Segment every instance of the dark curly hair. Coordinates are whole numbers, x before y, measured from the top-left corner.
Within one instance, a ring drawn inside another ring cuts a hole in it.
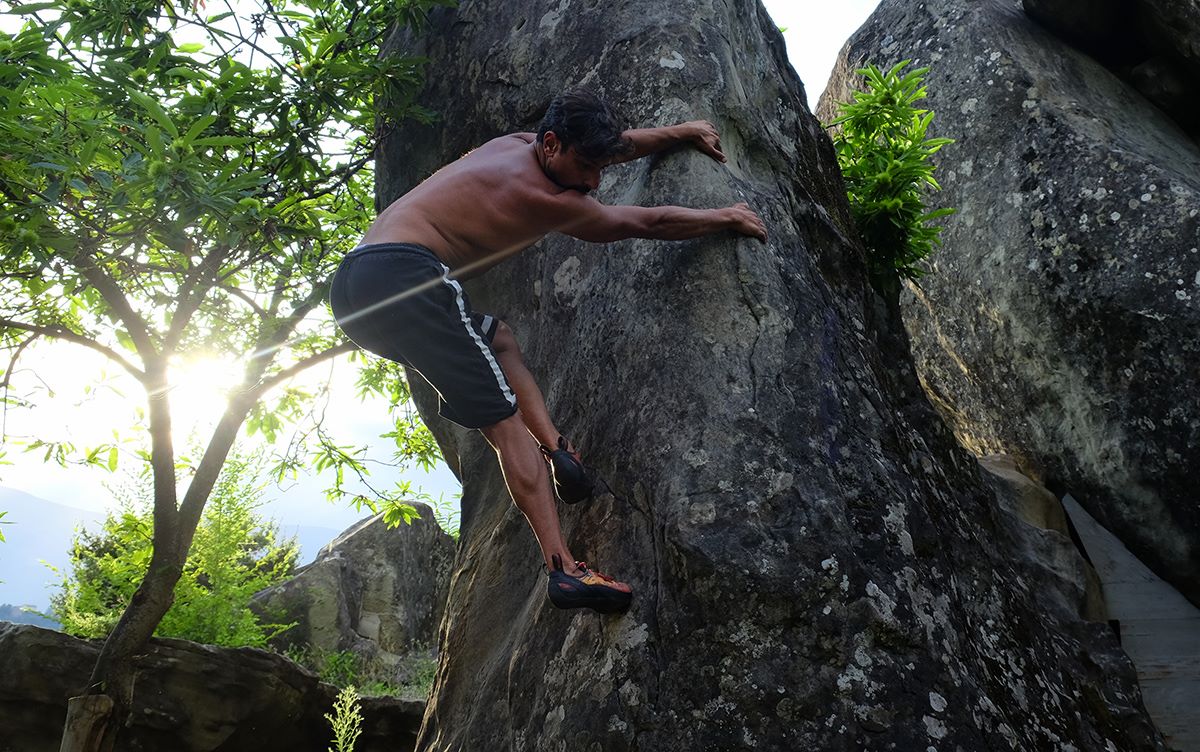
[[[538,129],[537,140],[541,144],[545,133],[553,131],[565,148],[572,147],[584,158],[592,160],[603,160],[627,154],[633,148],[633,144],[621,135],[625,129],[609,105],[588,89],[573,89],[557,96],[551,103]]]

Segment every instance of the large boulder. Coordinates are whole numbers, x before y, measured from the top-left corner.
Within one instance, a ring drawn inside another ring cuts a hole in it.
[[[633,609],[622,617],[557,611],[545,599],[546,580],[532,534],[507,494],[494,454],[478,434],[455,429],[435,416],[428,391],[414,374],[421,411],[464,481],[462,535],[442,634],[441,662],[418,747],[423,750],[508,750],[949,749],[1161,750],[1161,739],[1144,713],[1131,668],[1108,626],[1044,606],[1006,544],[993,493],[924,399],[901,340],[869,291],[862,248],[848,235],[848,209],[830,141],[805,106],[802,86],[786,60],[780,32],[756,0],[598,3],[575,0],[470,0],[434,14],[425,43],[394,40],[393,52],[428,56],[430,74],[421,100],[440,120],[398,129],[381,149],[377,199],[383,205],[474,145],[507,131],[532,129],[554,93],[575,83],[593,86],[643,126],[706,117],[721,131],[728,166],[686,149],[614,168],[605,175],[598,198],[610,203],[718,206],[749,200],[770,225],[770,244],[724,235],[684,242],[626,241],[599,248],[557,235],[468,284],[474,304],[510,323],[557,419],[610,489],[586,505],[562,510],[573,552],[635,586]]]
[[[271,623],[295,624],[272,641],[274,648],[314,649],[319,652],[351,651],[393,670],[392,680],[403,684],[411,656],[428,654],[436,644],[455,553],[455,542],[438,525],[429,506],[415,503],[420,519],[390,529],[380,514],[358,522],[321,550],[314,562],[300,569],[293,578],[255,594],[252,608]]]
[[[321,682],[316,676],[279,655],[256,649],[225,649],[172,639],[155,639],[140,659],[130,725],[118,736],[118,752],[327,752],[333,735],[324,716],[331,712],[337,689]],[[33,626],[0,622],[0,752],[58,752],[68,700],[84,687],[102,645]],[[363,734],[356,749],[360,752],[394,752],[412,748],[424,705],[423,701],[370,698],[362,700]]]
[[[1086,55],[1058,40],[1005,0],[935,0],[922,4],[885,0],[843,51],[819,110],[827,117],[858,82],[852,71],[868,60],[885,67],[907,58],[933,66],[927,81],[936,134],[958,140],[938,154],[939,204],[956,207],[928,275],[904,297],[904,314],[922,382],[964,445],[981,454],[1006,451],[1058,493],[1068,491],[1157,573],[1200,604],[1200,506],[1196,505],[1195,474],[1200,465],[1200,203],[1200,148],[1121,80]]]
[[[1025,11],[1045,27],[1105,64],[1200,140],[1200,40],[1200,5],[1194,0],[1022,0]]]

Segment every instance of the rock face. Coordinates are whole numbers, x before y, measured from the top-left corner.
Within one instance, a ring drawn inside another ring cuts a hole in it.
[[[436,644],[455,552],[453,539],[440,529],[429,506],[417,503],[420,519],[389,529],[380,515],[358,522],[321,550],[315,561],[301,569],[294,578],[254,595],[254,609],[276,623],[296,623],[274,641],[276,648],[311,647],[326,651],[351,651],[402,669],[404,655],[427,651]]]
[[[1192,0],[1023,0],[1023,6],[1028,14],[1049,29],[1099,60],[1171,116],[1195,138],[1200,141],[1200,55],[1200,5]]]
[[[1005,539],[994,495],[925,400],[894,329],[885,329],[867,285],[862,249],[847,235],[848,210],[830,142],[809,112],[775,26],[757,2],[588,2],[584,0],[465,0],[457,10],[434,13],[426,43],[395,46],[431,59],[423,103],[438,110],[439,124],[401,128],[382,149],[378,200],[384,205],[442,165],[491,136],[534,127],[553,94],[576,83],[593,86],[642,126],[706,117],[717,125],[730,162],[724,167],[689,149],[606,170],[598,198],[608,203],[721,206],[745,199],[766,218],[770,244],[723,236],[683,242],[627,241],[599,248],[557,235],[468,284],[475,308],[497,314],[512,326],[556,419],[612,489],[585,506],[562,509],[574,553],[635,586],[634,607],[623,617],[553,610],[534,539],[505,489],[494,455],[479,435],[454,429],[437,418],[417,376],[423,414],[464,479],[462,535],[441,642],[442,660],[418,746],[421,750],[813,750],[1162,749],[1161,740],[1145,715],[1130,666],[1108,627],[1046,606]]]
[[[1200,228],[1200,148],[1105,68],[1046,32],[1008,2],[940,0],[922,5],[886,0],[849,42],[821,105],[823,114],[854,85],[852,69],[869,59],[884,67],[912,56],[933,68],[927,80],[936,134],[958,140],[939,154],[939,205],[957,206],[928,276],[905,297],[904,311],[921,380],[964,444],[980,454],[1006,451],[1059,492],[1068,491],[1158,574],[1200,604],[1200,509],[1194,475],[1200,466]]]
[[[1108,616],[1100,579],[1092,564],[1082,557],[1071,536],[1066,513],[1061,502],[1046,488],[1019,471],[1013,458],[1003,455],[992,455],[980,459],[985,479],[995,492],[999,507],[999,518],[1007,532],[1009,558],[1015,558],[1039,595],[1039,602],[1045,610],[1057,609],[1066,619],[1081,618],[1096,622],[1107,622]]]
[[[283,657],[256,649],[224,649],[171,639],[157,639],[143,659],[135,693],[132,725],[122,733],[116,749],[122,752],[327,752],[332,735],[324,715],[330,713],[337,690]],[[77,694],[87,681],[101,644],[32,626],[0,623],[0,723],[0,752],[57,752],[69,697]],[[357,752],[391,752],[412,748],[424,703],[377,698],[363,699],[363,733]]]

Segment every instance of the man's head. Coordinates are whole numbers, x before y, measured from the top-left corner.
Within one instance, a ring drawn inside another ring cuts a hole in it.
[[[560,185],[586,192],[594,190],[598,182],[599,170],[632,149],[632,143],[622,136],[624,128],[608,105],[593,93],[584,89],[575,89],[559,95],[551,103],[539,127],[536,143],[543,153],[543,166],[550,178]]]

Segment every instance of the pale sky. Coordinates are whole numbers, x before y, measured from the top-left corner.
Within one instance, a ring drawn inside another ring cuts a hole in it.
[[[33,350],[25,355],[26,378],[32,379],[33,370],[44,376],[46,384],[35,411],[9,409],[4,419],[8,436],[37,435],[46,438],[67,438],[82,446],[108,441],[114,428],[130,425],[135,407],[145,399],[136,383],[125,381],[100,356],[78,347],[64,345]],[[842,45],[877,5],[878,0],[839,0],[831,3],[800,0],[764,0],[764,5],[784,34],[792,64],[804,82],[811,106],[815,106]],[[9,466],[0,466],[0,485],[71,506],[102,510],[113,503],[104,485],[117,477],[94,469],[62,469],[7,445]],[[298,524],[343,529],[362,516],[345,505],[328,504],[318,490],[325,484],[311,477],[290,488],[271,492],[267,513],[276,517],[285,528]],[[335,396],[327,412],[335,433],[368,441],[390,429],[380,404],[362,404],[354,397],[352,367],[343,359],[330,366],[335,375]],[[219,386],[224,374],[231,370],[228,364],[211,363],[180,371],[188,375],[178,401],[177,423],[212,419],[220,410]],[[457,495],[458,484],[444,466],[431,476],[415,478],[415,484],[434,494]],[[375,457],[386,460],[390,455],[386,442],[376,439]],[[386,488],[391,483],[386,467],[377,473],[376,480]],[[20,535],[15,524],[4,529],[7,536]]]

